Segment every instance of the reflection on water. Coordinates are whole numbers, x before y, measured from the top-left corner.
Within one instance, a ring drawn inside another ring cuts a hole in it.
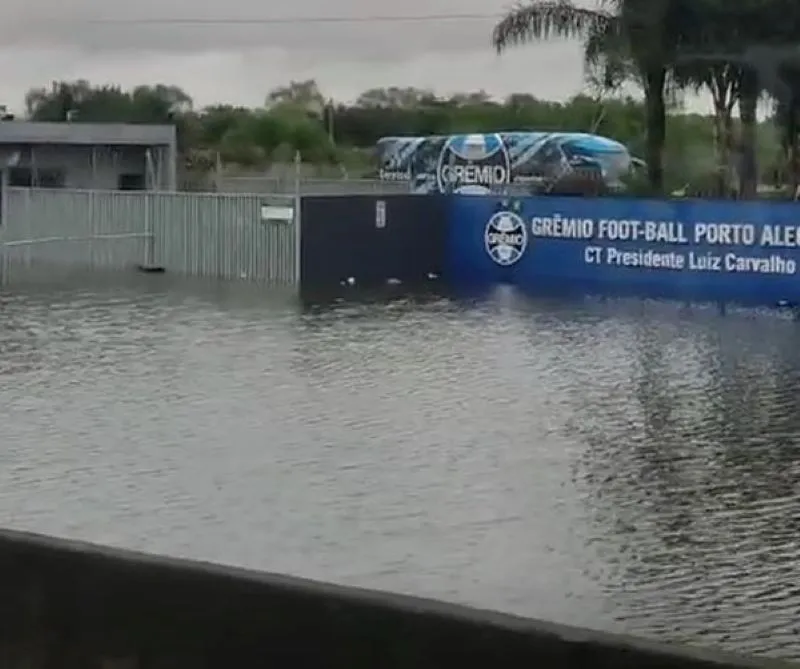
[[[429,298],[361,301],[301,307],[288,296],[268,296],[253,287],[175,282],[151,275],[131,284],[31,286],[1,296],[0,401],[5,408],[0,456],[0,513],[15,527],[457,600],[571,623],[800,659],[797,624],[800,601],[800,460],[796,454],[800,430],[800,324],[779,314],[731,313],[723,317],[711,307],[639,302],[532,302],[503,289],[481,299]]]

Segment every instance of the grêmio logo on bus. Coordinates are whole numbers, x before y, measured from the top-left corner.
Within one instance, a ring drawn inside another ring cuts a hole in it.
[[[487,193],[492,191],[494,186],[510,183],[510,160],[502,139],[496,134],[484,134],[482,135],[458,135],[450,137],[442,148],[437,167],[437,177],[438,187],[441,192],[470,193]]]

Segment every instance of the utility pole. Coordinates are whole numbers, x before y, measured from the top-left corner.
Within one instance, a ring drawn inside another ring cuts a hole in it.
[[[325,114],[327,130],[330,142],[335,146],[335,142],[334,107],[334,103],[333,99],[329,99],[325,106]]]

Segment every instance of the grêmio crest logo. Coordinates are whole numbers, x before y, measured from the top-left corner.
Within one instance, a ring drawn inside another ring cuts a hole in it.
[[[510,266],[516,263],[524,254],[528,244],[528,233],[523,218],[516,212],[521,209],[515,205],[496,212],[487,222],[484,233],[484,244],[487,253],[496,264],[503,266]]]
[[[444,145],[441,151],[437,167],[437,181],[440,192],[447,193],[472,193],[479,194],[491,192],[495,186],[510,183],[510,160],[505,146],[499,134],[471,134],[451,136]]]

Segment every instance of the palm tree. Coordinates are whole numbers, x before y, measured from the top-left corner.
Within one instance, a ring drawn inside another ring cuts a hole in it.
[[[647,132],[646,155],[649,182],[653,191],[660,192],[663,188],[663,154],[666,124],[665,92],[668,73],[679,45],[681,32],[685,23],[696,19],[691,3],[686,0],[599,0],[600,4],[595,10],[578,7],[569,0],[532,0],[513,9],[495,26],[492,37],[493,46],[500,53],[512,46],[550,38],[577,38],[583,40],[587,62],[605,59],[610,75],[628,59],[633,65],[644,90]]]
[[[800,57],[796,57],[793,62],[788,59],[783,68],[783,77],[787,87],[776,100],[775,109],[775,116],[781,131],[781,142],[785,157],[786,167],[792,192],[797,197],[800,180],[800,151],[798,151],[798,136],[800,132]]]
[[[742,78],[742,65],[718,55],[710,54],[706,57],[695,56],[685,59],[679,59],[674,68],[672,74],[675,85],[681,89],[688,89],[696,93],[705,92],[710,93],[713,114],[715,159],[714,184],[717,197],[730,193],[734,186],[734,175],[733,154],[736,142],[734,128],[733,111],[740,99],[740,93]]]

